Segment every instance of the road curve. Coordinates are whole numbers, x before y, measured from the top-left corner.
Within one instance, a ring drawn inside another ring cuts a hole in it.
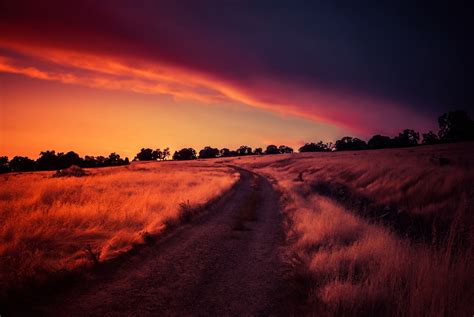
[[[139,253],[127,258],[104,277],[89,279],[74,287],[55,299],[54,303],[36,307],[35,312],[43,315],[92,316],[114,315],[157,316],[256,316],[279,315],[278,306],[284,300],[282,276],[284,269],[280,254],[283,238],[278,198],[267,178],[242,169],[238,169],[241,175],[240,181],[235,185],[230,194],[216,203],[206,215],[180,228],[154,245],[143,249]],[[256,220],[246,221],[244,230],[235,230],[236,218],[254,193],[258,191],[259,203],[255,205]]]

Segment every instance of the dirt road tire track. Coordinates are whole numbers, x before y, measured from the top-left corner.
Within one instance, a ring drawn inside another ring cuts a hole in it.
[[[196,316],[257,316],[280,315],[279,308],[285,297],[282,277],[285,271],[281,256],[281,249],[284,238],[282,231],[278,197],[266,178],[239,168],[241,178],[227,197],[215,204],[209,212],[210,217],[204,217],[182,227],[165,239],[124,261],[105,277],[90,280],[69,290],[49,304],[35,307],[35,312],[42,315],[93,316],[113,315]],[[258,190],[261,200],[256,207],[256,220],[245,222],[245,230],[234,230],[233,225],[240,208],[251,195],[253,190]]]

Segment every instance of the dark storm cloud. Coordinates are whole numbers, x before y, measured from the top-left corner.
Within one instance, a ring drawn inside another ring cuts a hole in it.
[[[311,111],[312,103],[299,95],[299,90],[278,91],[271,85],[263,85],[262,81],[269,79],[300,87],[307,91],[335,91],[340,96],[354,94],[392,102],[413,112],[432,117],[449,108],[472,108],[473,94],[471,89],[472,77],[468,67],[471,61],[471,43],[469,29],[472,14],[467,8],[453,4],[429,2],[395,2],[391,3],[350,1],[304,2],[284,1],[172,1],[166,2],[146,1],[85,1],[74,3],[59,1],[34,2],[14,1],[1,3],[0,25],[6,31],[0,36],[9,41],[23,41],[69,49],[162,61],[208,74],[270,103],[284,99],[288,103],[299,103],[300,111]],[[351,111],[360,117],[358,125],[365,124],[363,111],[379,111],[371,116],[370,121],[384,120],[384,111],[373,104],[366,108],[360,103],[350,106],[350,102],[326,115],[322,106],[312,112],[328,116],[333,122],[345,112]],[[396,126],[403,122],[405,114],[400,113]],[[390,107],[381,103],[380,108]],[[385,119],[396,121],[394,117]]]
[[[378,1],[369,2],[353,1],[315,2],[303,3],[271,1],[265,4],[258,2],[243,3],[239,1],[229,2],[224,1],[188,4],[171,8],[171,16],[178,17],[176,23],[208,40],[208,45],[204,46],[203,58],[212,55],[218,46],[217,56],[226,56],[226,52],[235,54],[229,58],[234,63],[239,64],[239,58],[252,60],[252,56],[259,61],[259,66],[272,75],[324,86],[367,92],[390,99],[417,105],[422,109],[433,109],[438,111],[447,107],[470,107],[473,97],[471,87],[472,77],[467,68],[471,61],[471,27],[472,11],[465,7],[453,4],[431,2],[396,2],[389,4]],[[222,65],[214,64],[216,59],[210,58],[206,68],[219,67],[218,71],[228,70],[231,76],[240,71],[229,69],[229,60],[224,57]],[[252,72],[251,66],[241,76]]]

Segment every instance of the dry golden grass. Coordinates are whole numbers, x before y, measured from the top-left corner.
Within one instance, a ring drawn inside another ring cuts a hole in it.
[[[474,158],[473,144],[456,144],[397,150],[281,155],[258,158],[246,158],[243,164],[276,180],[283,193],[283,199],[288,220],[288,237],[291,242],[292,256],[299,265],[296,274],[309,281],[306,292],[307,298],[305,305],[311,314],[335,316],[469,316],[474,312],[474,255],[472,245],[474,238],[473,222]],[[338,202],[338,198],[347,196],[321,196],[313,185],[320,182],[330,184],[341,184],[356,197],[361,196],[376,202],[378,206],[395,205],[409,215],[421,215],[430,221],[442,221],[450,230],[438,238],[435,230],[432,239],[412,239],[395,232],[378,220],[360,216],[356,207],[349,209],[346,201]],[[298,177],[302,171],[302,181]]]
[[[126,167],[94,169],[88,170],[88,176],[56,178],[52,177],[53,172],[42,172],[2,175],[0,185],[0,290],[5,291],[12,288],[20,289],[33,279],[37,280],[53,272],[64,270],[72,270],[87,264],[92,260],[107,260],[129,249],[135,244],[141,243],[151,234],[158,234],[167,226],[176,223],[187,209],[202,205],[226,191],[237,181],[238,175],[228,168],[211,166],[205,162],[165,162],[163,163],[135,163]]]
[[[343,184],[352,192],[369,198],[381,204],[394,204],[404,211],[435,217],[449,218],[466,205],[466,200],[471,200],[474,195],[474,142],[448,145],[429,146],[407,149],[398,149],[350,152],[320,153],[310,153],[287,155],[280,155],[246,159],[247,166],[254,168],[277,179],[281,185],[294,182],[301,171],[305,184],[323,182],[333,184]]]
[[[471,268],[474,259],[472,249],[458,253],[449,245],[445,245],[441,248],[413,243],[399,237],[383,227],[368,223],[327,198],[314,195],[308,200],[298,201],[301,197],[291,203],[294,224],[291,231],[298,237],[292,247],[294,254],[304,261],[308,270],[307,275],[314,283],[308,298],[308,305],[320,315],[369,316],[461,316],[472,309],[473,277]],[[311,210],[301,206],[312,206]]]

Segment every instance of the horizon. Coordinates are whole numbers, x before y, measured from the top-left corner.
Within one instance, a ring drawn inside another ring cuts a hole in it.
[[[274,145],[278,147],[281,146],[289,146],[294,152],[292,153],[298,153],[300,148],[305,145],[321,142],[328,145],[332,144],[334,146],[337,140],[331,140],[327,141],[321,140],[312,140],[308,141],[302,141],[295,145],[296,146],[287,144],[266,142],[266,144],[253,146],[246,144],[242,144],[232,147],[224,145],[222,146],[215,146],[211,144],[203,145],[199,147],[189,146],[185,146],[174,148],[167,146],[143,146],[139,148],[134,152],[129,151],[130,155],[124,155],[118,151],[113,151],[106,153],[92,154],[94,153],[85,153],[79,152],[73,149],[57,150],[53,148],[41,150],[37,155],[19,155],[21,154],[5,155],[0,152],[0,156],[6,156],[10,159],[16,156],[23,156],[35,160],[40,157],[42,152],[51,151],[55,152],[57,154],[61,153],[64,154],[70,152],[74,152],[83,158],[87,156],[99,157],[100,156],[106,157],[113,153],[119,154],[121,158],[128,158],[131,162],[135,160],[137,154],[143,149],[161,150],[168,149],[170,152],[170,158],[163,160],[173,160],[171,157],[174,152],[187,148],[193,148],[199,155],[199,151],[206,147],[217,148],[219,151],[226,148],[232,151],[237,150],[242,146],[249,146],[253,150],[260,148],[264,151],[269,146]],[[425,144],[423,139],[422,132],[413,130],[418,133],[420,137],[418,145],[434,145],[439,143],[429,143]],[[364,137],[359,139],[367,143],[368,143],[370,137],[379,136],[382,134],[375,134],[366,139]],[[386,136],[394,140],[400,134],[396,134],[392,135],[381,135]],[[345,135],[340,138],[347,137],[356,138],[358,137]],[[435,131],[431,130],[425,132],[433,132],[437,135],[439,134]],[[394,149],[399,148],[395,145]],[[446,141],[445,143],[450,143],[450,141]],[[470,142],[469,140],[464,142]]]

